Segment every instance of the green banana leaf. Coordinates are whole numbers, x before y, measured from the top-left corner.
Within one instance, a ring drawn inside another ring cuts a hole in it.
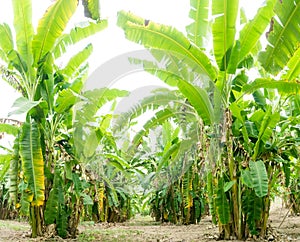
[[[53,5],[48,8],[44,15],[40,20],[37,29],[37,34],[33,37],[32,50],[34,54],[34,63],[37,64],[41,60],[42,60],[47,53],[52,50],[57,40],[62,34],[66,27],[70,19],[75,12],[78,2],[77,0],[57,0]]]
[[[8,169],[9,171],[10,163],[11,158],[12,160],[12,155],[10,154],[0,154],[0,168],[1,166],[0,173],[0,181],[2,182],[4,178],[7,174]]]
[[[14,18],[14,27],[16,36],[16,40],[17,50],[20,55],[27,65],[28,69],[28,77],[32,80],[34,79],[33,68],[32,69],[33,60],[32,45],[32,41],[34,33],[32,22],[32,7],[31,0],[13,0]]]
[[[69,61],[65,67],[61,70],[60,71],[64,76],[69,77],[75,76],[78,74],[78,70],[82,65],[88,58],[92,53],[93,49],[93,46],[90,44],[88,44],[85,48],[73,56]]]
[[[197,64],[201,71],[212,80],[215,80],[217,73],[211,62],[204,52],[194,45],[180,32],[173,27],[157,24],[152,21],[148,22],[143,19],[130,13],[122,11],[118,13],[118,24],[125,32],[126,38],[132,41],[143,45],[147,48],[153,48],[167,51],[168,52],[176,52],[190,59]],[[147,26],[145,23],[147,22]]]
[[[274,6],[276,0],[268,0],[264,6],[260,8],[254,18],[247,23],[240,32],[240,36],[234,47],[232,51],[232,56],[230,59],[230,63],[228,64],[229,68],[229,73],[234,73],[237,66],[251,51],[255,47],[257,43],[260,39],[265,30],[269,24],[274,14],[273,10]],[[233,53],[237,51],[239,53]]]
[[[14,141],[13,149],[13,153],[12,158],[10,162],[9,175],[10,184],[9,191],[10,197],[15,205],[17,204],[18,192],[18,184],[19,166],[20,157],[19,150],[19,133],[18,135]]]
[[[27,83],[28,78],[27,77],[27,73],[28,69],[27,64],[17,51],[13,49],[13,50],[10,51],[7,57],[10,62],[9,69],[12,67],[14,67],[19,73],[21,78],[20,79],[22,80],[18,80],[20,83],[22,87],[23,85],[25,90],[25,88]],[[25,82],[26,84],[24,84]]]
[[[23,114],[24,114],[28,113],[31,109],[37,106],[40,102],[41,101],[31,101],[24,97],[20,97],[14,102],[12,108],[16,108],[16,109],[10,112],[9,112],[8,116]]]
[[[245,84],[242,89],[242,92],[245,94],[249,93],[247,94],[253,93],[257,90],[261,88],[277,89],[281,94],[299,94],[300,92],[300,84],[296,81],[284,81],[282,80],[278,81],[270,79],[264,78],[258,78],[251,83],[249,84]]]
[[[125,127],[123,125],[128,123],[132,120],[145,113],[149,110],[156,110],[160,107],[167,107],[171,108],[169,104],[178,105],[184,105],[184,104],[181,97],[179,97],[177,91],[172,91],[168,89],[157,89],[159,90],[155,90],[148,96],[147,96],[140,101],[136,104],[131,106],[133,107],[128,111],[121,114],[123,115],[118,116],[115,121],[114,124],[113,130],[120,130]]]
[[[251,179],[252,180],[253,188],[255,192],[255,194],[259,197],[263,197],[267,195],[268,193],[268,178],[266,169],[265,165],[262,160],[254,161],[251,160],[249,163]]]
[[[193,107],[194,107],[198,114],[203,120],[206,125],[209,125],[214,123],[215,121],[213,108],[207,92],[205,90],[198,87],[194,86],[183,80],[179,80],[178,83],[178,88],[189,101]]]
[[[132,149],[136,148],[141,142],[142,137],[146,134],[149,129],[154,127],[157,125],[161,124],[165,121],[174,116],[174,113],[168,109],[164,109],[157,112],[155,114],[152,118],[147,121],[143,127],[134,137],[132,143]]]
[[[82,97],[79,99],[78,97],[78,102],[76,105],[75,106],[76,115],[75,118],[79,123],[84,123],[94,121],[95,119],[96,112],[104,105],[109,102],[115,100],[116,98],[123,97],[127,96],[129,94],[128,91],[121,90],[117,89],[101,88],[100,89],[96,89],[87,91],[83,93]],[[78,104],[78,108],[77,110],[77,105]]]
[[[104,153],[106,154],[103,154],[105,158],[112,159],[111,161],[110,159],[110,163],[114,162],[113,163],[113,165],[122,171],[123,171],[130,168],[130,166],[127,162],[126,160],[119,156],[114,154],[108,153]]]
[[[67,51],[67,47],[71,45],[73,45],[86,38],[92,35],[97,33],[102,30],[106,28],[108,24],[106,20],[100,20],[102,21],[96,23],[90,22],[86,22],[83,24],[79,26],[77,26],[72,29],[71,29],[70,33],[61,35],[58,39],[53,49],[54,57],[57,58],[59,57]]]
[[[20,140],[20,154],[22,161],[22,167],[24,174],[24,178],[26,182],[27,186],[26,193],[28,195],[27,200],[29,202],[34,206],[38,206],[43,205],[44,201],[44,192],[45,188],[44,181],[44,163],[40,141],[40,134],[37,123],[34,122],[28,123],[27,122],[23,124]]]
[[[257,157],[259,153],[261,144],[263,142],[265,145],[268,140],[269,140],[274,128],[275,128],[277,124],[280,120],[280,114],[276,112],[272,114],[271,107],[268,107],[268,109],[264,116],[259,129],[258,139],[257,140],[254,147],[254,152],[251,159],[256,160]]]
[[[68,110],[75,104],[78,99],[77,95],[71,90],[69,89],[64,89],[58,93],[58,96],[56,100],[56,105],[54,108],[54,110],[58,113],[62,114]]]
[[[245,143],[245,148],[248,149],[249,143],[249,136],[246,127],[245,119],[241,114],[243,110],[240,108],[236,102],[232,103],[229,107],[231,111],[233,116],[235,117],[241,122],[242,126],[241,126],[243,138]]]
[[[206,46],[209,23],[208,21],[209,17],[209,0],[190,0],[190,7],[189,17],[193,20],[191,24],[190,24],[186,27],[187,35],[188,39],[192,42],[198,47],[201,48],[205,48]]]
[[[250,171],[249,169],[244,169],[246,170],[242,170],[241,173],[241,179],[242,183],[246,185],[247,187],[252,188],[253,188],[253,184],[251,176]]]
[[[227,67],[226,59],[225,55],[228,50],[233,46],[235,38],[236,30],[236,21],[237,15],[239,11],[239,0],[220,0],[218,1],[212,1],[212,14],[214,19],[212,26],[213,42],[214,54],[216,61],[220,69],[223,70]]]
[[[46,225],[57,223],[57,230],[60,237],[64,238],[67,236],[68,216],[66,211],[65,210],[65,204],[64,191],[61,171],[57,166],[55,169],[54,177],[53,186],[49,194],[49,197],[47,201],[44,215],[45,217],[45,221]]]
[[[300,0],[287,0],[283,1],[277,1],[274,10],[278,18],[273,18],[267,39],[269,43],[265,51],[261,52],[259,56],[259,60],[266,71],[267,71],[274,75],[278,74],[287,64],[292,57],[299,46],[300,36],[299,20],[300,18]]]
[[[287,74],[284,74],[282,78],[284,79],[291,80],[298,79],[299,81],[300,69],[300,45],[297,50],[287,64],[288,69],[286,73]]]
[[[18,135],[19,129],[17,126],[9,124],[1,123],[0,124],[0,133],[6,133],[11,135],[16,136]]]
[[[91,18],[91,19],[95,20],[99,20],[100,18],[100,4],[99,0],[82,0],[82,3],[84,7],[84,13],[85,17]]]
[[[160,175],[159,172],[161,172],[163,168],[164,168],[169,165],[181,156],[185,154],[186,152],[190,152],[191,148],[192,144],[193,146],[193,140],[191,139],[187,139],[189,140],[183,140],[179,142],[172,145],[171,146],[168,150],[164,151],[164,153],[161,158],[157,167],[156,172],[158,176]]]
[[[246,216],[248,225],[251,232],[251,234],[256,235],[258,234],[257,227],[257,223],[261,218],[262,213],[263,209],[263,203],[262,198],[256,196],[255,192],[252,190],[247,190],[243,193],[242,200],[243,212]]]
[[[0,42],[0,47],[3,51],[6,54],[14,48],[14,45],[12,33],[10,28],[8,24],[4,23],[2,24],[0,24],[0,37],[1,35]]]
[[[8,62],[7,56],[3,50],[2,50],[0,46],[0,59],[6,63]]]
[[[224,186],[225,186],[223,177],[220,177],[218,181],[218,187],[216,197],[216,202],[215,200],[216,205],[219,222],[223,225],[228,224],[230,220],[230,209],[228,200],[224,191]]]

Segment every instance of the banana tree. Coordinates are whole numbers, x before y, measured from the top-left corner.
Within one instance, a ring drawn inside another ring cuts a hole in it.
[[[199,157],[203,154],[200,147],[198,147],[199,136],[202,136],[201,132],[197,133],[198,127],[203,123],[199,119],[194,109],[178,90],[171,90],[162,88],[153,91],[151,95],[147,96],[137,103],[128,111],[117,117],[113,130],[116,138],[120,132],[122,140],[126,137],[126,133],[141,115],[150,110],[154,112],[153,116],[139,129],[131,132],[136,134],[132,137],[128,137],[127,145],[122,145],[122,149],[128,162],[138,170],[136,182],[136,190],[143,191],[141,194],[145,199],[144,204],[148,204],[151,215],[158,221],[167,221],[176,223],[189,224],[200,220],[203,213],[205,200],[203,190],[205,186],[203,182],[201,169],[203,169],[203,163]]]
[[[143,64],[145,70],[157,76],[167,83],[176,87],[194,108],[198,116],[202,119],[208,133],[201,144],[206,155],[207,184],[210,208],[214,220],[218,222],[220,230],[220,237],[228,239],[232,236],[241,239],[249,236],[249,228],[260,228],[260,234],[263,238],[266,233],[266,223],[269,212],[263,213],[263,208],[268,212],[270,187],[273,180],[268,177],[268,171],[273,168],[263,157],[263,152],[269,141],[272,132],[280,118],[278,109],[266,106],[262,103],[258,104],[259,109],[258,114],[253,118],[257,124],[257,136],[255,142],[250,142],[251,138],[244,119],[241,115],[244,107],[237,110],[238,102],[246,93],[252,94],[254,99],[258,100],[260,93],[256,91],[261,88],[281,89],[285,93],[295,94],[299,92],[299,85],[297,81],[300,72],[299,65],[299,35],[298,21],[300,13],[300,1],[283,1],[269,0],[259,9],[253,19],[249,21],[245,20],[243,11],[239,7],[239,1],[209,1],[191,0],[190,16],[193,22],[186,28],[187,36],[180,32],[173,27],[155,23],[123,11],[119,12],[118,24],[124,31],[128,39],[143,45],[149,49],[156,61],[143,60],[135,61]],[[250,195],[255,201],[259,200],[263,205],[259,211],[255,211],[256,217],[251,217],[249,212],[244,206],[246,201],[243,196],[244,182],[249,174],[255,182],[250,188],[254,191]],[[242,123],[240,131],[243,136],[242,147],[250,157],[246,156],[243,162],[233,155],[239,143],[235,143],[236,138],[233,134],[233,120],[237,119]],[[261,78],[254,80],[246,72],[250,69],[260,71]],[[260,39],[266,32],[268,40],[267,49],[261,50]],[[249,76],[248,83],[243,80],[242,76]],[[212,39],[212,48],[205,44]],[[233,89],[234,85],[238,86],[240,92]],[[256,230],[251,229],[251,233],[256,234]],[[277,81],[273,78],[277,74]]]
[[[4,64],[1,69],[5,71],[5,76],[8,83],[22,94],[21,98],[17,99],[14,104],[15,109],[9,115],[26,113],[26,120],[22,126],[20,134],[16,144],[16,151],[20,152],[11,161],[11,195],[16,205],[24,215],[29,215],[32,231],[32,237],[42,236],[44,228],[44,211],[53,183],[53,175],[59,156],[54,148],[59,138],[59,129],[64,125],[71,125],[66,120],[71,114],[70,109],[75,102],[77,93],[79,93],[84,81],[85,74],[87,70],[86,60],[92,51],[92,46],[89,44],[71,58],[63,68],[58,65],[57,59],[67,52],[68,47],[100,31],[106,27],[107,23],[99,18],[99,8],[94,4],[99,1],[85,1],[85,10],[95,21],[87,21],[84,27],[76,26],[68,34],[64,32],[69,21],[77,9],[78,1],[59,0],[49,7],[39,22],[36,31],[32,24],[32,4],[30,0],[23,1],[13,0],[13,6],[14,20],[13,29],[6,23],[0,25],[0,32],[2,36],[0,43],[0,56]],[[21,194],[20,201],[17,194]]]

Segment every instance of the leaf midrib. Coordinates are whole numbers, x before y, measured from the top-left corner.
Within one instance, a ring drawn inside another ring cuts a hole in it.
[[[276,49],[277,51],[277,47],[281,38],[285,32],[294,16],[295,12],[297,12],[298,9],[300,5],[300,3],[298,3],[294,9],[294,11],[290,15],[286,23],[281,29],[280,33],[277,38],[274,45],[273,46],[275,47],[272,47],[268,58],[267,59],[266,66],[270,66],[271,60],[272,58],[270,57],[274,56],[274,53]],[[272,46],[270,45],[269,45],[270,47]]]
[[[145,31],[161,36],[167,39],[171,42],[173,43],[181,49],[197,63],[210,79],[212,80],[214,79],[214,75],[213,77],[211,72],[210,74],[206,69],[201,62],[199,62],[197,58],[183,46],[183,45],[176,41],[172,38],[167,35],[161,33],[157,31],[154,31],[148,28],[144,28],[141,30]],[[138,30],[142,26],[137,25],[132,23],[131,28],[134,28]],[[192,46],[193,48],[193,46],[190,42],[190,46]]]

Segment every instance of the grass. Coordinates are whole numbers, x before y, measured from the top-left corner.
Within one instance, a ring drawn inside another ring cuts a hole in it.
[[[88,229],[84,231],[78,236],[78,240],[79,242],[83,242],[88,241],[88,242],[95,241],[116,242],[122,241],[127,242],[136,241],[135,235],[141,235],[139,234],[144,233],[138,230],[130,230],[122,229],[116,228],[118,229],[111,229],[107,230],[101,229]]]
[[[17,231],[28,231],[26,230],[30,229],[30,226],[28,224],[24,224],[9,220],[0,220],[0,228],[6,228]]]

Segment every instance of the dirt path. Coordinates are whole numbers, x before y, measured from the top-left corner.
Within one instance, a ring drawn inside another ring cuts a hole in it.
[[[29,241],[80,241],[84,242],[88,241],[123,242],[139,241],[143,242],[147,241],[160,242],[190,242],[195,241],[212,242],[217,241],[218,235],[218,228],[212,224],[209,217],[204,218],[200,224],[184,226],[165,224],[160,224],[155,222],[149,217],[136,217],[135,219],[125,223],[119,224],[95,224],[91,222],[86,222],[79,226],[80,234],[76,240],[63,240],[59,238],[45,239],[31,239],[28,237],[29,233],[29,224],[15,221],[0,221],[0,241],[18,241],[22,242]],[[278,241],[282,242],[287,241],[300,241],[300,217],[295,217],[287,216],[283,222],[283,220],[288,210],[277,207],[272,209],[270,219],[272,229],[266,241]],[[250,239],[247,241],[255,241]]]

